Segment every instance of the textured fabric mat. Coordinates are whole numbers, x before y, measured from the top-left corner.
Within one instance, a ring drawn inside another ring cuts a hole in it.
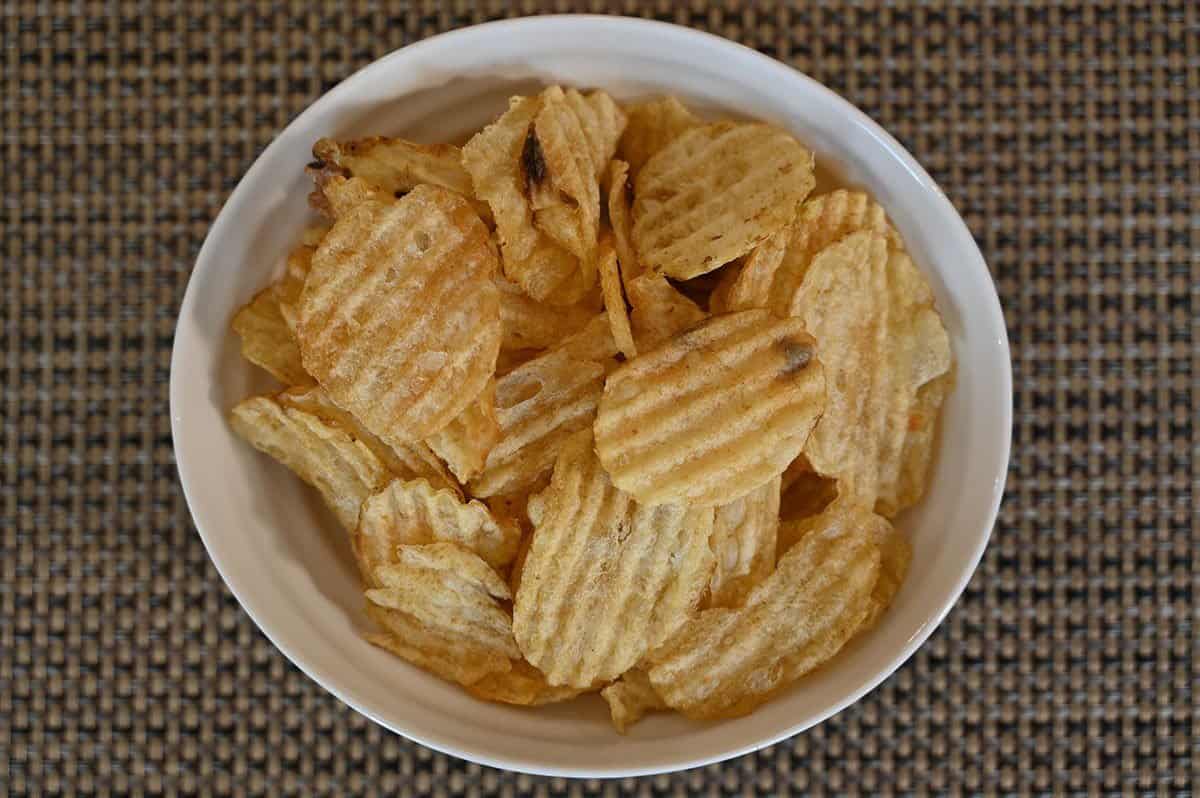
[[[0,2],[0,368],[2,372],[0,489],[0,794],[683,795],[942,793],[1190,793],[1200,780],[1198,438],[1197,327],[1200,245],[1200,3],[796,3],[623,2],[345,3]],[[194,531],[175,476],[167,412],[167,380],[175,314],[205,230],[242,174],[288,120],[351,71],[400,46],[434,33],[491,18],[552,10],[633,12],[717,32],[796,66],[846,96],[894,133],[929,168],[965,216],[996,276],[1012,338],[1016,388],[1014,450],[1006,500],[989,550],[958,606],[920,652],[868,697],[815,729],[767,750],[720,765],[669,776],[604,783],[531,778],[470,765],[411,744],[356,715],[296,670],[261,635],[222,585]]]

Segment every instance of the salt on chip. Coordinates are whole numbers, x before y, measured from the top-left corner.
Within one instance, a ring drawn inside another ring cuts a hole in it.
[[[596,362],[574,358],[567,350],[559,349],[523,364],[497,381],[496,395],[497,415],[501,431],[500,439],[489,453],[484,469],[470,484],[471,494],[486,497],[521,491],[531,487],[552,468],[562,444],[574,433],[591,425],[603,385],[604,368]]]
[[[668,705],[695,719],[727,718],[747,714],[795,680],[831,659],[857,630],[869,612],[880,565],[876,526],[886,521],[861,508],[846,505],[822,516],[820,523],[781,558],[773,574],[753,590],[740,607],[707,609],[690,619],[670,640],[649,655],[646,665],[652,686]]]
[[[458,480],[464,484],[482,470],[488,454],[500,437],[501,432],[495,409],[495,380],[492,379],[476,400],[468,406],[445,427],[428,438],[425,442],[448,466]]]
[[[498,292],[493,281],[497,265],[487,229],[461,195],[423,184],[398,201],[365,200],[337,220],[315,254],[301,299],[298,335],[304,364],[338,405],[353,413],[367,428],[393,447],[422,439],[443,428],[479,396],[492,375],[502,335]]]
[[[467,691],[478,698],[489,701],[520,706],[538,706],[570,700],[589,690],[568,686],[551,686],[541,672],[523,660],[519,660],[513,663],[511,670],[501,673],[492,673],[477,682],[466,686]]]
[[[422,545],[399,545],[396,562],[375,570],[381,587],[366,590],[369,616],[385,629],[385,634],[368,635],[368,640],[439,676],[468,685],[489,675],[511,671],[511,662],[520,656],[512,636],[511,618],[500,602],[511,597],[506,584],[482,559],[454,543],[441,542]]]
[[[716,560],[707,607],[737,607],[749,592],[768,577],[775,567],[777,530],[779,523],[780,491],[781,477],[776,477],[761,487],[732,502],[716,507],[711,545]]]
[[[385,485],[392,478],[386,467],[369,447],[339,426],[309,412],[285,405],[271,397],[254,397],[241,402],[231,410],[230,421],[233,430],[257,449],[271,456],[317,490],[347,532],[354,532],[362,502]]]
[[[541,104],[539,98],[515,97],[510,100],[509,109],[497,120],[475,135],[463,148],[463,166],[471,176],[476,196],[487,202],[493,213],[502,256],[504,274],[535,300],[557,305],[571,305],[582,299],[595,281],[589,282],[579,259],[564,249],[534,225],[534,210],[528,193],[531,177],[536,184],[547,166],[540,158],[540,149],[526,148],[530,133]]]
[[[800,452],[825,405],[825,379],[814,341],[799,319],[778,319],[762,309],[715,317],[621,366],[607,380],[595,424],[597,452],[617,487],[647,504],[679,501],[708,506],[728,503],[773,480]]]
[[[393,476],[402,479],[426,479],[436,488],[449,490],[461,496],[461,488],[436,455],[425,443],[417,442],[394,447],[385,443],[367,429],[351,414],[336,405],[320,385],[293,387],[277,395],[276,400],[285,407],[299,410],[312,414],[341,429],[368,447]]]
[[[500,293],[500,313],[503,330],[502,350],[543,349],[558,345],[566,338],[584,327],[595,316],[595,310],[585,302],[564,306],[552,306],[534,300],[517,286],[505,279],[498,278],[496,282]]]
[[[625,673],[615,682],[601,690],[601,695],[608,704],[613,725],[620,734],[625,734],[631,726],[651,712],[661,711],[668,708],[651,684],[645,671],[635,668]]]
[[[639,258],[644,267],[680,279],[688,279],[714,270],[743,255],[793,221],[800,203],[815,185],[812,153],[785,131],[765,124],[724,122],[689,129],[657,153],[636,176],[633,235]]]
[[[232,329],[242,339],[241,352],[246,359],[265,370],[281,382],[289,385],[311,383],[312,378],[303,367],[300,349],[280,309],[280,292],[278,284],[271,284],[254,296],[251,302],[239,310],[231,322]]]
[[[703,321],[707,316],[704,310],[677,290],[661,274],[644,273],[626,283],[629,302],[632,306],[631,319],[635,340],[643,350],[648,350]]]
[[[679,100],[672,96],[631,105],[627,110],[628,123],[619,143],[618,152],[621,158],[628,163],[634,176],[650,158],[688,129],[702,125],[701,120],[690,112]]]
[[[513,561],[521,539],[521,528],[510,521],[497,519],[483,503],[473,500],[465,501],[453,491],[436,489],[424,480],[402,480],[396,479],[367,499],[362,506],[354,538],[354,548],[365,583],[379,586],[377,572],[381,567],[394,563],[398,545],[425,544],[442,541],[455,543],[476,555],[493,568],[501,569]]]
[[[608,212],[622,277],[626,285],[642,273],[633,240],[628,178],[629,166],[626,162],[619,160],[612,160],[610,167],[608,197]]]
[[[361,178],[383,194],[400,197],[422,184],[439,186],[458,193],[470,200],[485,221],[491,218],[486,203],[475,201],[471,179],[463,167],[461,149],[451,144],[422,145],[402,138],[376,137],[352,140],[319,139],[313,146],[314,161],[306,167],[320,187],[329,175]],[[320,199],[315,203],[321,207]]]
[[[543,503],[514,604],[513,630],[524,657],[545,674],[549,684],[585,687],[615,678],[636,664],[652,646],[670,636],[695,609],[710,578],[713,562],[708,542],[712,527],[713,510],[676,505],[641,506],[614,487],[594,453],[590,431],[585,430],[572,437],[560,450],[550,485],[540,498]]]
[[[629,310],[625,296],[615,248],[610,237],[606,235],[601,241],[597,253],[598,268],[604,299],[605,309],[611,328],[614,341],[626,358],[636,357],[637,351],[630,322]]]

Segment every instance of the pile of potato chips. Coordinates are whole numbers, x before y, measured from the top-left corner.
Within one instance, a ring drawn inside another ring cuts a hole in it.
[[[674,709],[696,719],[747,714],[876,623],[906,578],[911,549],[888,520],[924,495],[940,409],[952,384],[952,353],[930,289],[880,205],[861,191],[816,189],[813,154],[786,131],[761,123],[701,120],[672,97],[622,107],[606,94],[554,87],[511,100],[507,112],[460,147],[382,138],[316,142],[311,203],[321,218],[289,257],[284,275],[258,295],[232,320],[245,356],[282,381],[285,390],[238,403],[230,415],[234,430],[316,488],[344,528],[361,571],[369,641],[490,701],[533,706],[600,691],[620,732],[648,712]]]

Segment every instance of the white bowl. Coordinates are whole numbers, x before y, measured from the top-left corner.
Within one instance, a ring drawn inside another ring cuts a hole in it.
[[[351,76],[297,117],[256,161],[226,203],[204,243],[181,306],[172,361],[170,395],[173,434],[180,478],[198,530],[217,568],[246,611],[276,646],[310,677],[365,716],[424,745],[484,764],[540,774],[592,777],[640,775],[698,766],[751,751],[804,730],[854,702],[902,664],[937,626],[959,596],[983,552],[998,510],[1008,461],[1011,419],[1011,373],[1005,326],[990,274],[967,228],[933,180],[893,138],[850,104],[796,71],[740,45],[688,29],[643,20],[575,16],[531,18],[483,25],[437,36],[392,53]],[[531,711],[483,703],[362,641],[362,602],[354,569],[336,526],[301,482],[233,436],[224,415],[240,398],[269,388],[268,378],[242,360],[228,326],[232,314],[275,274],[309,218],[304,166],[314,140],[325,135],[400,134],[423,141],[460,140],[500,112],[509,94],[529,93],[550,82],[604,88],[620,99],[670,92],[698,108],[772,121],[791,130],[849,182],[866,188],[884,205],[933,285],[957,359],[957,386],[947,404],[930,495],[900,520],[915,548],[911,575],[877,630],[852,643],[837,659],[749,717],[702,726],[673,715],[651,716],[622,738],[611,730],[605,707],[597,696]]]

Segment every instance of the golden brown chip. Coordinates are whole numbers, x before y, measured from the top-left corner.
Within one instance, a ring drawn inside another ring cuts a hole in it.
[[[672,634],[696,607],[712,573],[713,561],[708,542],[712,527],[713,510],[679,505],[640,506],[614,487],[594,454],[590,432],[585,430],[572,437],[560,451],[550,486],[539,498],[543,507],[531,515],[537,524],[514,604],[514,633],[527,660],[545,674],[549,684],[585,687],[615,678],[637,663],[650,647]]]
[[[491,219],[486,203],[475,200],[471,179],[463,167],[461,149],[449,144],[424,145],[398,138],[372,137],[363,139],[342,141],[325,138],[318,140],[313,147],[314,161],[307,166],[317,185],[319,193],[330,176],[361,178],[382,194],[399,198],[421,184],[438,186],[456,192],[471,201],[476,210],[486,222]],[[317,208],[325,208],[322,198],[316,198]]]
[[[629,728],[648,713],[667,709],[666,705],[650,683],[649,678],[643,670],[635,668],[627,672],[617,681],[601,690],[601,695],[609,706],[612,722],[618,733],[625,734]]]
[[[811,199],[803,204],[795,221],[788,229],[786,245],[778,258],[768,258],[759,270],[764,275],[773,271],[768,296],[753,292],[748,301],[756,302],[755,306],[772,308],[781,315],[794,315],[797,292],[814,257],[828,246],[855,232],[870,231],[886,237],[890,249],[899,251],[904,248],[899,235],[888,220],[884,209],[862,191],[838,190]],[[765,298],[770,304],[762,303]]]
[[[525,164],[536,163],[538,167],[526,171],[530,200],[534,213],[534,225],[585,264],[593,261],[600,216],[598,170],[593,162],[593,149],[573,104],[560,87],[552,86],[540,95],[540,106],[523,152]]]
[[[628,123],[620,140],[618,151],[621,158],[629,164],[631,172],[634,176],[652,156],[687,130],[700,125],[702,120],[695,116],[672,95],[655,100],[639,103],[628,108]]]
[[[604,368],[595,362],[573,358],[566,350],[559,349],[528,362],[498,379],[496,393],[497,415],[501,430],[501,438],[490,452],[483,471],[470,484],[472,495],[485,497],[522,491],[531,487],[552,468],[560,446],[574,433],[591,425],[603,383]]]
[[[364,581],[371,586],[379,586],[377,569],[395,562],[397,547],[402,544],[425,544],[442,541],[455,543],[478,556],[490,566],[499,569],[513,562],[521,537],[521,527],[507,520],[496,519],[483,503],[473,500],[466,502],[453,491],[435,489],[425,480],[395,480],[363,502],[354,539],[354,546]]]
[[[474,136],[463,148],[463,165],[472,178],[476,195],[488,203],[494,215],[503,261],[504,274],[536,300],[557,305],[571,305],[582,299],[591,286],[579,259],[561,247],[534,225],[534,210],[529,197],[529,186],[540,182],[546,168],[540,149],[527,144],[541,103],[539,98],[513,97],[507,111],[495,122]]]
[[[706,609],[685,623],[681,630],[647,658],[649,676],[653,687],[668,705],[698,719],[732,717],[747,714],[788,684],[832,658],[855,632],[870,610],[872,590],[879,574],[878,524],[887,522],[866,510],[847,506],[821,516],[821,522],[780,560],[773,574],[750,593],[741,607]]]
[[[310,196],[310,202],[331,220],[335,220],[347,214],[358,205],[369,201],[384,202],[393,197],[380,190],[364,179],[355,177],[349,178],[333,172],[321,172],[314,175],[317,188]]]
[[[449,490],[461,496],[460,487],[436,455],[425,443],[417,442],[396,447],[389,446],[365,428],[354,416],[337,406],[319,385],[293,387],[277,395],[276,400],[285,407],[298,409],[319,417],[328,423],[341,429],[368,447],[394,477],[404,480],[425,479],[435,488]]]
[[[311,267],[311,261],[316,249],[316,245],[301,244],[289,253],[284,274],[276,284],[278,288],[277,294],[279,305],[279,311],[293,336],[293,341],[298,321],[299,302],[307,275]],[[297,348],[298,355],[298,344],[293,343]]]
[[[719,298],[719,307],[712,308],[713,312],[729,312],[754,308],[770,307],[771,289],[792,233],[793,228],[789,226],[763,240],[746,257],[727,286],[722,286]]]
[[[876,512],[892,519],[903,510],[915,504],[926,492],[937,433],[937,424],[942,405],[953,384],[952,372],[939,376],[919,388],[909,414],[907,426],[903,430],[904,435],[900,458],[896,459],[897,472],[881,479],[879,497],[876,504]]]
[[[545,353],[544,349],[501,349],[497,359],[495,371],[495,376],[499,378],[504,376],[523,364]]]
[[[776,553],[776,536],[779,523],[780,489],[780,478],[776,477],[738,500],[716,507],[711,545],[716,563],[711,583],[708,607],[738,607],[751,590],[767,578],[774,568]]]
[[[493,378],[474,402],[465,409],[444,428],[435,433],[427,439],[428,445],[448,466],[458,480],[464,484],[482,470],[488,454],[500,437],[500,429],[495,407],[495,382]]]
[[[619,351],[614,338],[607,314],[601,314],[596,316],[577,332],[568,337],[552,351],[564,351],[570,358],[598,363],[607,371],[616,365],[613,359]]]
[[[565,686],[550,686],[542,673],[522,659],[514,662],[510,671],[490,674],[479,681],[466,687],[467,691],[483,700],[520,706],[537,706],[569,700],[583,694],[587,689]]]
[[[626,283],[629,301],[632,306],[631,317],[635,338],[643,350],[648,350],[703,321],[708,316],[698,305],[678,291],[660,274],[644,273],[638,277]]]
[[[527,295],[517,286],[503,278],[496,281],[500,292],[500,312],[503,330],[502,350],[541,349],[556,346],[572,334],[583,328],[595,315],[595,310],[586,302],[565,306],[552,306],[538,302]]]
[[[643,266],[683,280],[712,271],[743,255],[793,221],[799,204],[814,186],[813,154],[786,132],[768,125],[725,122],[689,129],[657,153],[636,176],[633,235],[639,259]]]
[[[478,397],[492,375],[501,339],[498,291],[493,281],[497,262],[486,227],[460,195],[424,184],[397,201],[364,200],[338,219],[317,251],[302,293],[298,334],[304,365],[338,403],[388,444],[397,446],[424,439],[444,427]]]
[[[395,564],[379,567],[375,573],[382,587],[367,590],[368,614],[388,632],[368,636],[368,640],[443,678],[465,684],[473,684],[490,674],[510,671],[512,660],[520,656],[512,636],[511,618],[498,601],[511,598],[506,584],[482,559],[454,543],[441,542],[422,545],[399,545]]]
[[[230,327],[242,340],[241,352],[246,359],[262,368],[284,384],[305,384],[313,381],[302,365],[300,350],[290,328],[280,310],[280,284],[271,284],[260,292],[234,316]]]
[[[821,513],[837,496],[837,481],[808,470],[796,476],[782,494],[780,509],[780,518],[785,521],[798,520]]]
[[[341,427],[309,412],[282,404],[273,397],[255,397],[241,402],[231,410],[230,421],[233,430],[256,448],[270,455],[318,490],[325,502],[348,532],[353,532],[357,523],[360,504],[392,479],[386,467],[368,446]]]
[[[625,161],[613,160],[610,169],[608,199],[609,220],[612,228],[622,277],[626,286],[642,273],[633,242],[631,211],[629,205],[629,183],[628,178],[629,166]]]
[[[838,479],[838,493],[873,508],[885,482],[894,483],[898,477],[910,412],[920,386],[950,369],[949,341],[933,306],[932,295],[905,252],[890,251],[885,236],[865,229],[845,237],[814,256],[796,296],[795,317],[821,342],[820,355],[829,375],[829,404],[803,450],[818,474]]]
[[[597,254],[598,265],[606,312],[614,341],[622,353],[628,358],[636,357],[637,351],[630,323],[629,311],[624,292],[616,253],[610,236],[606,235],[600,242]]]
[[[616,485],[644,503],[681,501],[708,506],[731,502],[768,482],[781,473],[800,452],[825,404],[825,380],[814,342],[798,319],[776,319],[766,310],[752,310],[713,318],[625,364],[608,377],[595,424],[597,452]]]

